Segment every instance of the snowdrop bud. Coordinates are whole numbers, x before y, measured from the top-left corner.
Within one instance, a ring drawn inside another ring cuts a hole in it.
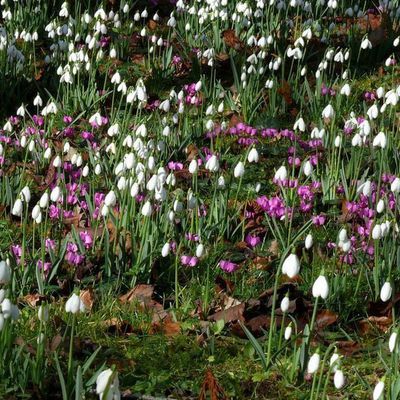
[[[338,370],[339,358],[340,358],[338,353],[334,352],[331,357],[330,360],[330,366],[334,372]]]
[[[313,285],[312,290],[313,297],[317,298],[320,297],[323,299],[327,299],[329,292],[329,286],[326,277],[322,275],[320,275],[316,280]]]
[[[170,246],[169,242],[166,242],[163,246],[161,252],[162,257],[167,257],[169,255],[170,251]]]
[[[304,164],[303,167],[303,171],[306,177],[308,177],[312,174],[313,168],[311,163],[308,159]]]
[[[87,165],[86,164],[82,170],[82,175],[83,177],[87,177],[89,174],[89,166]]]
[[[224,189],[225,187],[225,181],[224,176],[221,175],[218,179],[217,184],[218,188],[220,189]]]
[[[256,149],[256,148],[253,147],[250,151],[247,158],[249,163],[253,163],[251,162],[257,163],[259,160],[259,155]]]
[[[39,204],[36,204],[32,210],[31,216],[32,214],[32,219],[36,220],[39,216],[41,212]]]
[[[50,159],[52,152],[51,153],[51,149],[49,146],[45,151],[43,157],[43,158],[47,160]]]
[[[141,212],[142,215],[146,217],[150,217],[152,213],[152,206],[150,202],[151,201],[146,201],[142,207]]]
[[[197,172],[198,168],[198,164],[196,159],[193,159],[190,163],[188,169],[191,174],[195,174]]]
[[[9,265],[4,261],[0,261],[0,283],[2,284],[6,284],[10,281],[11,277],[11,269]]]
[[[392,288],[390,282],[386,281],[383,285],[380,292],[380,298],[382,302],[386,302],[391,298],[392,294]]]
[[[341,146],[341,141],[342,143],[341,135],[340,137],[339,135],[335,137],[335,139],[334,144],[336,148],[337,146],[337,148]]]
[[[109,208],[105,203],[101,209],[101,214],[104,218],[105,217],[109,214]]]
[[[201,90],[202,86],[202,82],[200,81],[198,81],[195,86],[196,93],[197,92],[199,92]]]
[[[318,353],[314,353],[310,358],[308,362],[307,368],[307,372],[310,374],[314,374],[318,370],[320,361],[320,356]]]
[[[282,299],[280,306],[282,312],[285,313],[288,311],[289,307],[289,302],[290,304],[289,298],[290,297],[286,296]]]
[[[400,191],[400,178],[396,177],[391,184],[391,191],[395,193],[399,193]]]
[[[30,190],[28,186],[25,186],[21,191],[22,200],[27,202],[28,203],[29,203],[31,198],[31,194]]]
[[[43,322],[47,322],[49,318],[49,313],[48,306],[43,304],[39,306],[38,313],[38,319]]]
[[[241,160],[236,166],[234,170],[234,177],[237,178],[241,177],[243,176],[245,171],[243,162]]]
[[[12,211],[11,210],[12,215],[20,217],[22,215],[22,211],[23,205],[22,200],[18,198],[15,202],[13,206]]]
[[[114,191],[110,191],[106,196],[104,202],[107,207],[114,207],[116,203],[116,195]]]
[[[377,205],[376,209],[379,214],[383,212],[385,207],[385,204],[383,199],[380,199],[377,204]]]
[[[307,250],[311,248],[313,244],[313,236],[310,234],[308,234],[305,239],[305,247]]]
[[[95,169],[94,171],[96,175],[100,175],[102,171],[101,166],[100,164],[96,164]]]
[[[59,186],[55,186],[52,190],[50,194],[50,199],[52,202],[56,202],[60,199],[61,195],[61,190]]]
[[[344,386],[345,382],[344,374],[343,374],[342,370],[337,370],[334,375],[334,385],[336,389],[340,389]]]
[[[197,245],[196,250],[196,257],[201,258],[204,253],[204,245],[200,243],[200,244]]]
[[[22,148],[25,148],[27,144],[27,137],[24,135],[22,135],[20,140],[20,144]]]
[[[75,314],[79,312],[84,312],[85,310],[85,306],[83,302],[79,296],[74,293],[67,301],[65,305],[65,311],[69,313]]]
[[[39,201],[39,206],[42,208],[46,208],[48,206],[49,202],[49,196],[48,192],[44,192]]]
[[[398,336],[397,332],[393,332],[390,337],[389,340],[389,350],[392,354],[394,350],[396,345],[397,340],[397,336]]]
[[[376,385],[373,392],[373,400],[377,400],[381,399],[381,397],[383,393],[385,385],[383,380],[380,380]]]
[[[285,329],[284,334],[284,336],[285,340],[289,340],[291,336],[292,332],[292,327],[290,323]]]
[[[53,161],[53,165],[56,169],[57,168],[61,167],[62,162],[61,157],[57,155],[54,159]]]
[[[285,260],[283,263],[282,268],[282,273],[287,275],[289,278],[293,278],[299,273],[300,269],[300,262],[296,254],[290,254]]]
[[[375,240],[379,240],[382,236],[382,232],[381,227],[378,223],[378,225],[375,225],[372,231],[372,238]]]

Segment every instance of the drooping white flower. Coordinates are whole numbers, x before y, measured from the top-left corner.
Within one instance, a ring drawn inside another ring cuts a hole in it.
[[[385,385],[383,380],[380,380],[376,385],[373,392],[373,400],[380,400],[384,390]]]
[[[310,358],[308,362],[307,368],[307,372],[310,374],[314,374],[318,370],[320,361],[320,357],[319,353],[314,353]]]
[[[316,280],[313,285],[312,290],[313,297],[317,298],[320,297],[324,299],[328,298],[329,292],[329,286],[326,278],[324,275],[320,275]]]
[[[235,166],[234,171],[234,176],[235,178],[239,178],[243,176],[245,171],[244,165],[242,161],[239,161],[237,165]]]
[[[335,373],[334,376],[334,385],[336,389],[341,389],[345,384],[345,378],[343,372],[343,371],[338,369]]]
[[[387,281],[382,285],[380,293],[380,298],[382,302],[386,302],[387,301],[391,298],[392,294],[392,287],[390,283],[390,282]]]
[[[289,278],[293,278],[299,273],[300,269],[300,262],[296,254],[290,254],[284,261],[282,265],[282,273],[287,275]]]
[[[79,312],[84,312],[86,309],[84,304],[82,300],[79,296],[74,293],[73,293],[69,299],[67,301],[65,305],[65,311],[70,313],[75,314]]]
[[[6,284],[10,281],[11,277],[11,269],[7,262],[5,261],[0,261],[0,284]]]
[[[119,400],[121,397],[119,389],[119,382],[117,372],[112,371],[110,368],[106,370],[101,372],[98,376],[96,380],[96,392],[99,396],[100,400]],[[106,398],[105,396],[106,393]]]
[[[394,351],[397,341],[398,333],[396,332],[392,332],[389,339],[389,351],[392,353]]]

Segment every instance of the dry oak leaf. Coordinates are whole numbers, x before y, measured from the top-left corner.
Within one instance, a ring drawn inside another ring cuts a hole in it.
[[[226,323],[239,320],[240,321],[244,321],[244,317],[243,314],[245,310],[245,303],[242,303],[227,309],[219,311],[213,314],[208,317],[208,320],[215,321],[223,320]]]
[[[154,291],[154,286],[152,285],[143,284],[139,284],[132,289],[127,293],[119,298],[119,300],[123,303],[127,303],[135,301],[143,302],[147,302],[151,301]]]
[[[84,304],[85,308],[90,311],[91,311],[94,303],[94,292],[92,288],[88,288],[90,289],[81,290],[80,293],[80,298]]]

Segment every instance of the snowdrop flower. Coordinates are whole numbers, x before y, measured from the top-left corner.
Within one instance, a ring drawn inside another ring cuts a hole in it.
[[[41,107],[43,104],[43,102],[39,94],[36,94],[38,95],[34,98],[33,105],[36,106]]]
[[[341,389],[345,384],[345,378],[343,373],[342,370],[337,370],[334,375],[334,385],[336,389]]]
[[[67,301],[65,305],[65,311],[69,313],[75,314],[79,312],[84,312],[86,309],[84,304],[82,300],[79,296],[74,293]]]
[[[0,261],[0,284],[6,284],[10,281],[11,277],[11,269],[7,262],[5,261]]]
[[[189,172],[189,173],[194,174],[198,171],[198,164],[196,159],[193,159],[190,163],[188,168]]]
[[[235,178],[239,178],[243,176],[245,171],[243,162],[241,161],[240,160],[234,169],[234,176]]]
[[[61,190],[59,186],[55,186],[52,190],[50,194],[50,200],[53,202],[58,202],[61,197]]]
[[[212,155],[207,161],[205,165],[205,168],[210,171],[213,172],[217,172],[219,169],[219,164],[218,159],[216,155]]]
[[[167,242],[163,245],[161,252],[162,257],[167,257],[170,252],[170,244],[171,243]]]
[[[279,181],[283,181],[287,179],[287,170],[285,166],[281,166],[275,173],[274,178],[274,180]]]
[[[378,223],[377,225],[375,225],[372,231],[372,239],[377,240],[379,240],[382,236],[382,232],[381,227]]]
[[[372,47],[372,43],[367,39],[369,38],[365,38],[361,43],[361,49],[365,50],[367,49],[371,49]]]
[[[386,136],[384,132],[379,132],[377,136],[374,138],[373,142],[373,146],[375,147],[379,147],[383,149],[385,148],[387,144],[387,140]]]
[[[391,191],[395,193],[399,193],[400,191],[400,178],[396,177],[391,184]]]
[[[398,336],[397,332],[392,332],[389,339],[389,350],[392,354],[394,350],[397,342],[397,336]]]
[[[291,323],[285,328],[284,335],[285,340],[289,340],[291,337],[292,331],[292,327]]]
[[[259,160],[259,155],[256,149],[256,148],[253,147],[250,151],[247,158],[249,163],[257,163]]]
[[[392,288],[390,282],[386,281],[381,288],[380,294],[380,298],[382,302],[386,302],[391,298],[392,294]]]
[[[308,362],[307,369],[307,373],[312,374],[313,374],[318,371],[320,361],[320,357],[319,353],[314,353],[310,358]]]
[[[313,297],[316,298],[320,297],[324,299],[328,298],[329,290],[329,286],[326,278],[324,275],[320,275],[316,280],[313,285],[312,290]]]
[[[384,384],[384,380],[380,380],[376,385],[373,392],[373,400],[378,400],[382,398],[381,396],[382,396],[384,389],[385,385]]]
[[[151,201],[146,201],[142,207],[141,212],[142,215],[146,217],[150,217],[152,213],[152,206],[150,202]]]
[[[286,295],[282,300],[280,306],[282,312],[285,313],[288,311],[289,307],[289,302],[290,304],[289,297]]]
[[[330,366],[334,372],[338,370],[338,366],[340,357],[338,353],[335,351],[332,355],[330,359]]]
[[[289,278],[293,278],[299,273],[300,269],[300,262],[296,254],[290,254],[284,261],[282,265],[282,273],[287,275]]]
[[[298,129],[299,130],[302,132],[304,132],[306,128],[305,123],[302,117],[300,117],[295,123],[293,127],[294,130]]]
[[[13,206],[12,211],[11,210],[12,215],[19,217],[22,215],[23,204],[21,199],[19,197],[15,202]]]
[[[333,108],[331,104],[329,104],[323,109],[322,113],[322,117],[325,119],[332,119],[335,115],[334,109]]]
[[[31,194],[30,190],[28,186],[25,186],[21,191],[21,199],[26,202],[29,203],[31,198]]]
[[[305,239],[305,247],[307,250],[310,249],[313,245],[313,236],[310,234],[308,234]]]
[[[117,373],[109,369],[106,370],[101,372],[98,376],[96,380],[96,392],[99,396],[99,400],[119,400],[121,397],[119,389],[119,382],[118,378]],[[106,398],[105,396],[106,393]]]
[[[350,85],[347,83],[341,88],[340,93],[341,95],[350,96],[351,90]]]
[[[116,204],[116,196],[115,192],[111,190],[106,196],[104,200],[105,205],[108,207],[114,207]]]
[[[379,112],[378,108],[376,104],[374,104],[367,110],[367,114],[370,120],[375,119],[378,117]]]
[[[308,159],[304,164],[303,167],[303,171],[306,177],[308,177],[312,174],[313,168],[311,163]]]

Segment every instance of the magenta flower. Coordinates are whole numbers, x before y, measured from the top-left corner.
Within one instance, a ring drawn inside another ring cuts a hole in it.
[[[222,260],[219,262],[219,266],[224,272],[231,273],[235,272],[239,267],[238,264],[228,260]]]
[[[198,262],[198,258],[194,256],[183,255],[182,257],[181,255],[181,264],[185,266],[189,266],[192,267],[196,266]]]

